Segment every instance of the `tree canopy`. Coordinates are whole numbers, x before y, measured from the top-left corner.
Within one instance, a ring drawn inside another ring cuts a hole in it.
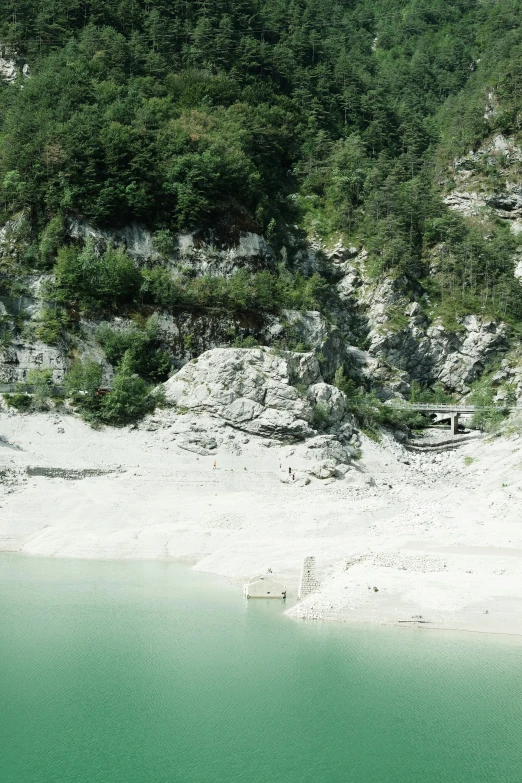
[[[477,306],[473,282],[463,283],[466,274],[477,281],[486,265],[495,287],[492,300],[519,317],[508,271],[514,243],[495,227],[470,230],[442,205],[438,180],[441,165],[497,129],[519,134],[522,114],[522,2],[514,0],[281,0],[0,0],[0,38],[6,51],[31,64],[31,78],[0,86],[0,185],[4,215],[25,208],[38,235],[40,263],[50,265],[56,256],[61,216],[72,213],[100,226],[118,227],[136,221],[159,233],[206,227],[231,233],[244,229],[276,234],[290,223],[329,237],[337,231],[368,248],[375,273],[407,274],[412,280],[427,277],[426,249],[437,242],[447,243],[452,261],[438,280],[438,290],[465,290],[460,302],[465,309]],[[135,297],[137,283],[121,258],[116,281],[99,282],[98,294],[108,300],[103,285],[121,300],[123,279]],[[485,96],[493,89],[502,109],[489,118],[484,117]],[[75,274],[73,256],[57,261],[62,283]],[[87,251],[80,264],[89,262],[92,276],[98,262]],[[477,261],[469,274],[463,261],[471,252]],[[498,238],[495,251],[486,247],[492,234]]]

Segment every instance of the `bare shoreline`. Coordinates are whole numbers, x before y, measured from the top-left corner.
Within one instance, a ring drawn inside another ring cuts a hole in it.
[[[183,560],[198,570],[222,575],[238,583],[271,567],[295,594],[303,557],[315,554],[321,589],[287,611],[291,617],[492,634],[522,636],[522,441],[517,437],[467,443],[459,451],[437,455],[411,455],[395,442],[376,444],[364,438],[362,459],[340,480],[287,483],[288,466],[299,475],[303,467],[292,447],[246,437],[239,431],[228,431],[212,456],[190,452],[177,446],[170,413],[164,411],[136,428],[95,431],[71,415],[56,414],[13,415],[0,411],[0,550],[53,557],[101,559]]]

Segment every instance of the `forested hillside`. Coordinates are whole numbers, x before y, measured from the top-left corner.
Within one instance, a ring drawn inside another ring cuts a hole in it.
[[[409,224],[406,248],[419,240],[426,209],[417,204],[430,198],[426,167],[440,135],[439,107],[466,85],[491,34],[504,35],[517,23],[518,3],[357,1],[205,0],[193,2],[40,2],[2,3],[2,39],[30,62],[33,76],[23,91],[4,90],[2,171],[6,206],[30,206],[41,225],[60,210],[72,210],[97,222],[112,225],[138,219],[154,227],[181,228],[232,218],[263,231],[278,221],[302,218],[305,211],[326,212],[328,228],[352,232],[360,228],[362,207],[370,209],[365,230],[380,240],[390,233],[392,225],[376,226],[385,216],[394,219],[393,233]],[[312,203],[296,203],[297,193]],[[475,130],[472,117],[467,140]],[[511,6],[511,13],[502,12],[500,6]]]
[[[266,269],[248,278],[192,280],[174,276],[162,266],[138,271],[121,250],[108,249],[104,258],[92,247],[70,239],[65,226],[71,217],[110,231],[136,223],[152,232],[158,253],[167,258],[176,233],[209,231],[218,242],[233,244],[241,232],[264,234],[277,257],[289,236],[318,237],[327,245],[339,241],[368,251],[367,270],[374,278],[402,276],[405,288],[425,296],[448,321],[476,311],[505,319],[516,327],[522,320],[521,288],[512,271],[519,239],[502,220],[468,220],[447,207],[442,198],[451,184],[452,162],[499,130],[517,139],[522,119],[522,2],[515,0],[153,0],[3,0],[0,4],[0,37],[5,57],[17,59],[20,69],[16,80],[0,84],[0,171],[2,224],[19,214],[27,216],[22,241],[0,260],[0,286],[5,293],[17,293],[25,273],[55,271],[53,298],[62,310],[49,333],[55,337],[75,311],[112,313],[139,302],[176,311],[211,306],[227,311],[277,311],[284,306],[328,308],[332,278],[327,268],[309,276],[284,257],[286,267]],[[432,269],[433,252],[444,246],[444,264]],[[485,110],[492,94],[497,110]],[[21,72],[27,62],[31,77]]]

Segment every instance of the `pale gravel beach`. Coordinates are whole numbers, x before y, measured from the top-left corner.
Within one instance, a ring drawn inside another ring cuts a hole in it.
[[[94,430],[72,415],[53,413],[22,415],[0,410],[0,550],[43,556],[100,559],[185,559],[195,563],[194,569],[224,575],[240,584],[247,578],[271,568],[288,586],[291,599],[295,597],[302,561],[306,555],[315,555],[321,589],[287,611],[292,617],[522,635],[522,437],[479,439],[442,454],[412,454],[388,437],[379,445],[363,437],[362,456],[342,479],[314,479],[304,485],[300,450],[224,428],[216,453],[205,457],[175,445],[180,419],[191,420],[164,409],[134,428]],[[31,475],[28,469],[62,469],[58,477]],[[95,469],[107,474],[83,477],[81,472]],[[296,482],[288,481],[288,467],[296,473]],[[65,479],[63,471],[79,471]]]

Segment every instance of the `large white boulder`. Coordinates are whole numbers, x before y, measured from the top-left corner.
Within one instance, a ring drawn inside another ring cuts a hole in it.
[[[318,404],[322,406],[324,411],[327,412],[328,418],[331,424],[338,424],[346,417],[348,406],[346,395],[336,387],[326,383],[322,382],[311,385],[308,391],[308,397],[314,405]]]
[[[217,416],[235,428],[264,437],[298,440],[315,434],[312,426],[315,405],[320,401],[334,422],[340,422],[346,406],[344,395],[335,388],[323,383],[316,357],[311,353],[274,352],[264,347],[250,349],[230,348],[217,348],[206,352],[185,366],[164,384],[166,403],[185,411],[208,413]]]

